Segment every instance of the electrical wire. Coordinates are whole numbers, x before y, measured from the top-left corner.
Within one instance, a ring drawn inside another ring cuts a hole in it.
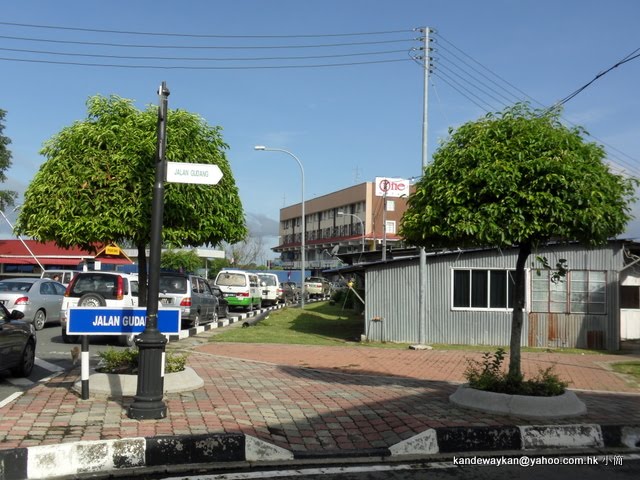
[[[413,33],[414,29],[370,32],[323,34],[278,35],[227,35],[205,34],[194,34],[163,32],[150,32],[132,31],[116,30],[61,26],[7,22],[0,22],[0,25],[57,30],[96,33],[124,34],[129,35],[195,38],[228,38],[237,39],[244,38],[255,39],[278,38],[312,38],[335,37],[367,36],[374,35],[382,35],[400,33]]]
[[[24,63],[34,63],[58,65],[67,65],[89,67],[118,68],[127,69],[147,69],[170,70],[249,70],[272,69],[299,69],[316,68],[341,67],[406,62],[409,61],[404,58],[389,60],[367,61],[359,62],[324,64],[302,65],[288,65],[236,66],[197,66],[175,65],[129,65],[113,64],[87,63],[63,61],[28,59],[18,59],[14,58],[0,57],[0,61],[10,61]]]
[[[57,44],[127,48],[162,49],[187,49],[200,50],[207,49],[230,50],[288,49],[328,48],[386,44],[395,43],[403,43],[414,42],[416,39],[401,39],[361,42],[336,43],[303,45],[256,45],[242,46],[234,45],[230,46],[210,45],[168,45],[146,44],[136,44],[67,40],[57,40],[53,39],[0,35],[0,39],[34,42]]]
[[[492,103],[497,100],[494,95],[489,95],[477,86],[478,77],[465,68],[467,67],[489,81],[491,86],[483,82],[484,86],[492,91],[496,89],[504,93],[499,95],[504,99],[513,97],[513,103],[520,102],[527,102],[535,104],[542,108],[546,108],[543,104],[527,94],[477,61],[437,33],[436,46],[448,53],[447,62],[443,62],[439,54],[436,58],[436,66],[433,70],[433,75],[469,101],[485,112],[498,111]],[[589,133],[585,131],[585,135],[607,148],[607,161],[614,168],[619,169],[622,173],[640,176],[639,161]],[[637,58],[640,54],[636,54],[640,49],[636,49],[609,69],[601,74],[598,78],[612,69]],[[564,122],[574,127],[578,127],[565,117],[561,117]],[[461,72],[453,78],[452,75],[454,66]],[[466,57],[481,69],[476,68],[462,57]],[[443,47],[439,40],[443,40],[449,48]],[[452,49],[460,53],[460,55],[454,55]],[[451,62],[452,68],[445,64]],[[573,96],[578,93],[574,92]]]
[[[333,58],[338,58],[379,55],[384,55],[396,53],[405,53],[407,50],[396,50],[365,52],[325,55],[293,56],[259,57],[180,57],[154,56],[148,56],[114,55],[91,53],[58,52],[54,51],[7,48],[0,47],[0,51],[4,51],[22,53],[28,53],[48,55],[97,58],[127,59],[132,60],[161,60],[184,61],[262,61],[285,60],[303,60]]]

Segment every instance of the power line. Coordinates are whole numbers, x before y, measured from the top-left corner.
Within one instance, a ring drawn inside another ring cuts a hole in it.
[[[224,49],[231,50],[242,49],[246,50],[265,49],[296,49],[319,48],[347,47],[354,46],[373,45],[414,42],[416,39],[401,39],[361,42],[338,43],[322,44],[298,45],[273,45],[269,46],[261,45],[242,46],[198,45],[168,45],[146,44],[130,44],[86,41],[58,40],[42,38],[22,37],[0,35],[1,39],[35,42],[74,45],[97,46],[125,48],[180,49],[192,49],[196,50],[209,49]]]
[[[172,70],[230,70],[275,69],[298,69],[354,66],[404,62],[410,61],[404,58],[389,60],[368,61],[343,63],[304,65],[274,65],[252,66],[184,66],[173,65],[169,66],[165,65],[130,65],[89,63],[47,60],[27,59],[23,59],[0,57],[0,61],[10,61],[24,63],[36,63],[58,65],[67,65],[89,67],[120,68],[127,69],[149,69]]]
[[[640,54],[636,54],[640,49],[639,47],[616,63],[607,69],[599,73],[591,80],[584,85],[573,92],[559,101],[550,108],[551,109],[555,108],[566,103],[572,99],[594,83],[595,82],[616,68],[628,62],[640,57]]]
[[[313,38],[336,37],[383,35],[399,33],[413,33],[413,29],[370,32],[323,34],[276,35],[227,35],[205,34],[196,34],[161,32],[148,32],[134,31],[116,30],[61,26],[34,24],[28,24],[9,22],[0,22],[0,25],[45,29],[98,33],[123,34],[129,35],[152,36],[195,38],[221,38],[225,39],[229,38],[236,39],[244,38],[253,39],[280,38]]]
[[[13,48],[6,48],[0,47],[0,51],[62,56],[123,59],[136,60],[168,60],[191,61],[261,61],[284,60],[307,60],[329,58],[339,58],[363,56],[382,55],[397,53],[405,53],[407,50],[394,50],[350,53],[323,55],[297,56],[256,57],[177,57],[157,56],[111,55],[107,54],[87,53],[60,52],[44,50],[37,50]]]

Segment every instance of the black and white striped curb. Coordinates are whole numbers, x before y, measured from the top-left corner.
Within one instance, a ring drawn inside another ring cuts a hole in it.
[[[267,462],[284,464],[298,460],[329,458],[391,457],[396,458],[475,452],[517,451],[534,452],[568,449],[628,448],[631,452],[640,450],[640,426],[629,426],[584,424],[580,425],[552,425],[436,428],[428,430],[388,448],[352,451],[328,452],[293,452],[244,434],[212,434],[77,442],[38,446],[0,451],[0,480],[47,479],[72,475],[120,473],[163,467],[198,464],[221,464],[233,462]]]

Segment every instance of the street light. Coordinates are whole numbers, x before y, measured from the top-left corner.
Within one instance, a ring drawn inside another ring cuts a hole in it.
[[[338,211],[337,214],[339,216],[352,216],[359,220],[361,225],[362,237],[362,251],[364,254],[365,248],[365,232],[364,223],[361,218],[354,214],[348,213],[346,213],[342,211]]]
[[[303,165],[299,159],[292,153],[286,150],[277,148],[270,148],[262,145],[254,146],[254,150],[263,151],[272,151],[285,153],[292,157],[299,165],[301,173],[301,214],[302,218],[301,231],[301,269],[300,267],[301,275],[301,298],[300,303],[301,309],[304,309],[304,301],[305,261],[305,250],[306,246],[305,237],[305,213],[304,172]]]

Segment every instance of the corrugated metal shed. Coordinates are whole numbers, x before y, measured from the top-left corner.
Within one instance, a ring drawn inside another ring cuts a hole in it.
[[[618,350],[620,337],[618,275],[624,264],[623,241],[613,241],[605,246],[597,248],[586,248],[574,244],[549,247],[532,254],[528,262],[527,281],[527,305],[525,309],[522,346],[594,348],[612,350]],[[435,253],[427,254],[426,282],[428,306],[426,324],[422,325],[427,343],[486,345],[509,345],[512,311],[508,309],[461,310],[452,308],[453,269],[513,270],[516,266],[517,249],[499,250],[493,249]],[[396,261],[372,264],[363,267],[365,271],[365,334],[370,340],[409,343],[417,343],[421,327],[418,310],[419,267],[417,256]],[[606,301],[604,314],[534,313],[530,312],[531,276],[536,274],[535,255],[546,256],[553,266],[560,259],[566,259],[569,270],[594,270],[606,272]]]

